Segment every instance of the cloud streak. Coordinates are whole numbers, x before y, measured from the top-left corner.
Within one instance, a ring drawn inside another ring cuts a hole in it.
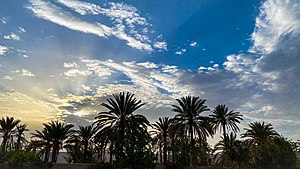
[[[59,0],[58,2],[64,5],[78,13],[82,15],[92,14],[93,15],[102,15],[108,17],[112,22],[114,26],[110,27],[106,25],[99,22],[95,23],[88,22],[76,17],[69,12],[65,11],[61,8],[47,1],[37,0],[30,0],[30,4],[27,8],[31,10],[38,17],[68,28],[77,31],[94,34],[100,37],[106,38],[111,36],[115,36],[121,40],[127,41],[127,45],[139,50],[153,51],[153,47],[158,48],[157,44],[152,46],[149,37],[143,34],[148,33],[148,29],[144,27],[149,25],[145,18],[141,17],[137,12],[137,9],[132,6],[126,4],[120,3],[108,3],[109,8],[101,8],[100,6],[93,4],[76,0]],[[166,49],[166,45],[165,43],[158,49]],[[142,26],[144,29],[137,29]]]

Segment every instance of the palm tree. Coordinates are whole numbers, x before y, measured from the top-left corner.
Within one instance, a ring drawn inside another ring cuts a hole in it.
[[[163,143],[163,161],[165,165],[167,161],[167,138],[169,135],[170,130],[171,126],[171,119],[169,117],[165,117],[163,118],[159,118],[159,121],[152,125],[154,130],[155,130],[154,132],[156,136],[160,146],[161,148],[161,143]]]
[[[1,147],[2,151],[5,151],[6,149],[7,144],[9,137],[10,139],[12,135],[15,130],[14,129],[20,122],[20,120],[15,120],[14,117],[10,117],[6,116],[6,119],[2,117],[2,119],[0,119],[0,132],[2,136],[2,142]]]
[[[144,105],[141,100],[137,100],[134,96],[134,94],[121,92],[123,93],[113,94],[113,98],[106,99],[108,103],[100,104],[109,110],[105,112],[100,112],[96,118],[97,130],[101,131],[105,131],[105,133],[110,134],[109,138],[112,138],[111,142],[117,146],[117,158],[124,156],[124,143],[130,138],[134,138],[142,140],[146,138],[145,133],[147,136],[147,132],[146,127],[151,124],[149,122],[143,115],[133,114],[133,113]]]
[[[60,148],[63,146],[63,142],[73,133],[73,130],[70,129],[74,126],[73,125],[64,123],[56,121],[52,121],[47,124],[43,124],[46,129],[47,130],[48,130],[52,144],[52,153],[51,162],[55,162],[57,161],[57,157],[59,153]]]
[[[213,128],[216,132],[217,128],[223,129],[223,138],[227,137],[226,136],[226,128],[229,129],[229,128],[233,130],[233,132],[235,132],[239,131],[239,129],[236,123],[240,123],[240,120],[242,120],[242,115],[239,114],[239,112],[234,112],[233,110],[229,111],[227,106],[225,105],[217,105],[212,112],[214,114],[208,115],[211,117]]]
[[[16,128],[16,132],[15,136],[17,139],[16,146],[16,150],[18,150],[22,149],[22,144],[24,144],[28,142],[25,137],[25,133],[23,132],[28,131],[30,131],[27,128],[27,124],[22,124],[24,125],[18,125]]]
[[[178,113],[175,117],[173,121],[174,123],[172,129],[176,134],[181,136],[185,135],[189,136],[190,139],[191,153],[190,165],[194,166],[196,161],[195,146],[195,136],[198,136],[200,139],[205,140],[207,136],[211,135],[212,137],[213,131],[209,123],[208,117],[201,116],[201,113],[209,110],[205,103],[206,100],[199,99],[199,97],[186,96],[188,97],[183,97],[180,99],[176,99],[179,105],[180,106],[174,105],[172,105],[173,109],[171,110],[177,113]]]
[[[215,145],[214,151],[222,151],[220,152],[219,152],[215,155],[218,157],[217,162],[224,164],[226,162],[231,162],[232,167],[233,166],[235,165],[234,162],[236,162],[238,158],[239,154],[239,150],[238,145],[239,147],[239,142],[236,138],[236,134],[235,134],[231,132],[230,135],[226,135],[220,142]]]
[[[261,145],[270,141],[274,138],[279,136],[279,134],[274,130],[272,125],[269,123],[270,124],[265,124],[265,122],[253,122],[255,123],[250,123],[249,126],[250,127],[249,129],[245,129],[246,131],[245,133],[241,135],[242,137],[243,138],[248,137],[251,139],[249,139],[252,145]]]
[[[44,129],[43,127],[42,131],[36,130],[36,132],[34,133],[30,133],[32,134],[32,138],[37,138],[40,140],[32,140],[30,144],[30,149],[36,150],[37,148],[41,149],[41,155],[44,154],[44,162],[48,162],[49,160],[51,148],[53,146],[50,134],[50,131],[45,126],[45,124],[42,125],[44,125]]]
[[[84,158],[84,162],[87,162],[88,158],[88,149],[95,131],[91,125],[87,126],[79,126],[79,130],[75,132],[78,134],[78,137],[80,141],[83,146]]]

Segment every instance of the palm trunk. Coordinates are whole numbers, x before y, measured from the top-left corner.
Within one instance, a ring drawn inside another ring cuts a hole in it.
[[[164,135],[164,146],[163,153],[164,163],[166,166],[167,160],[167,139],[166,141],[167,138],[166,137],[168,136]]]
[[[195,150],[194,135],[192,125],[190,125],[190,130],[189,128],[190,132],[189,130],[191,138],[191,155],[190,164],[192,168],[194,168],[195,162],[195,155],[194,150]]]
[[[87,155],[88,157],[88,140],[85,140],[84,147],[84,162],[87,162],[88,158]]]
[[[160,163],[163,163],[163,159],[162,150],[162,143],[160,141],[159,147],[159,151],[160,159]]]
[[[50,153],[50,146],[47,146],[45,151],[44,162],[48,162],[49,161]]]
[[[225,140],[226,134],[226,128],[225,124],[222,124],[223,128],[223,134]]]
[[[109,150],[110,150],[110,154],[109,163],[112,164],[112,154],[113,148],[113,144],[111,143]]]
[[[1,146],[3,152],[4,151],[6,150],[6,146],[8,138],[8,135],[5,133],[3,136],[3,140],[1,145],[2,147]]]
[[[58,143],[54,143],[52,153],[52,158],[51,162],[54,163],[58,162],[57,161],[57,157],[59,153],[59,144]]]

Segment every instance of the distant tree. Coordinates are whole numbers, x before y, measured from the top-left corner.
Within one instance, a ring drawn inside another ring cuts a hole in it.
[[[39,140],[31,140],[31,141],[28,148],[29,150],[36,151],[38,149],[40,149],[40,155],[44,155],[44,162],[49,162],[50,154],[51,149],[53,145],[52,139],[50,135],[50,131],[45,126],[45,124],[42,125],[44,125],[44,129],[43,127],[42,131],[36,130],[35,133],[30,133],[32,134],[32,138],[36,138]]]
[[[55,162],[57,161],[57,157],[59,153],[60,148],[62,148],[64,142],[73,132],[73,130],[71,130],[73,126],[73,125],[60,122],[56,121],[52,121],[46,124],[43,124],[46,129],[47,131],[48,129],[49,134],[52,144],[52,151],[51,162]]]
[[[22,149],[22,145],[26,144],[28,142],[25,137],[25,133],[23,132],[28,131],[30,131],[27,128],[27,124],[23,124],[21,125],[17,125],[15,133],[15,137],[17,138],[16,146],[16,150],[20,150]]]
[[[207,117],[201,116],[201,112],[202,113],[206,111],[209,111],[209,109],[205,104],[205,100],[199,99],[199,97],[198,97],[186,96],[188,97],[183,97],[180,99],[176,99],[179,105],[172,105],[173,109],[171,110],[177,113],[177,114],[174,119],[173,122],[174,123],[172,129],[176,134],[174,135],[187,135],[190,139],[190,147],[191,157],[190,166],[194,166],[196,161],[195,146],[195,138],[197,135],[200,139],[204,140],[210,135],[212,136],[213,132],[212,128],[209,122],[209,118]]]
[[[105,107],[109,111],[100,112],[96,119],[96,128],[100,133],[104,133],[111,136],[108,137],[111,143],[116,149],[116,158],[119,159],[125,156],[125,143],[131,139],[137,139],[142,142],[149,138],[149,135],[147,131],[147,127],[150,123],[145,116],[137,114],[132,114],[144,105],[141,100],[137,100],[134,96],[134,94],[122,92],[118,94],[113,94],[113,98],[106,99],[108,103],[102,103],[101,105]]]
[[[227,133],[226,132],[226,128],[228,129],[232,129],[233,132],[235,132],[239,131],[239,129],[237,125],[242,119],[242,114],[241,116],[239,112],[234,112],[233,110],[229,111],[228,107],[225,106],[227,105],[217,105],[213,110],[211,115],[208,115],[211,117],[213,128],[216,131],[218,128],[223,129],[223,138],[225,138]]]
[[[95,131],[91,125],[88,126],[79,126],[79,130],[76,131],[76,132],[78,135],[79,140],[83,148],[84,161],[82,162],[89,162],[91,159],[91,155],[92,155],[90,151],[89,152],[89,148],[91,150],[92,148],[88,146],[92,144],[92,138],[95,133]]]
[[[20,120],[15,120],[14,117],[8,117],[7,115],[6,119],[2,117],[2,119],[0,119],[0,132],[2,136],[2,142],[1,147],[2,151],[6,151],[7,145],[8,140],[12,137],[12,135],[15,131],[16,126],[20,123]]]
[[[270,124],[265,124],[265,122],[254,122],[249,124],[249,128],[245,129],[247,131],[240,136],[243,138],[244,138],[248,137],[251,144],[254,145],[261,145],[268,142],[273,140],[274,138],[279,136],[279,134],[274,130],[272,125]]]
[[[160,147],[163,146],[163,163],[166,164],[167,160],[167,148],[168,144],[167,143],[171,126],[171,119],[169,117],[165,117],[163,118],[159,118],[159,121],[157,121],[152,125],[154,130],[155,137],[157,141],[158,142]]]

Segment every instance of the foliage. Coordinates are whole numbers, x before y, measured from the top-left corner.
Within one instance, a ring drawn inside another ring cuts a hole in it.
[[[292,147],[291,143],[284,138],[282,137],[277,137],[272,140],[274,141],[272,141],[267,143],[268,144],[263,144],[256,147],[255,148],[252,155],[254,156],[251,166],[256,169],[296,169],[297,167],[297,158],[295,152]]]
[[[20,120],[15,120],[14,117],[8,117],[7,115],[6,119],[2,117],[0,120],[0,133],[2,136],[1,150],[4,151],[6,151],[8,142],[12,135],[15,131],[16,126],[20,123]]]
[[[206,140],[206,137],[214,135],[213,134],[213,130],[211,124],[210,126],[209,118],[204,116],[201,116],[201,113],[209,110],[205,103],[206,100],[199,99],[199,97],[198,97],[186,96],[188,97],[183,97],[180,99],[176,99],[179,105],[172,105],[173,109],[171,110],[177,113],[173,120],[172,132],[175,137],[180,137],[185,136],[189,137],[190,145],[191,162],[189,163],[194,166],[197,160],[196,158],[195,145],[195,138],[198,137],[199,139]]]

